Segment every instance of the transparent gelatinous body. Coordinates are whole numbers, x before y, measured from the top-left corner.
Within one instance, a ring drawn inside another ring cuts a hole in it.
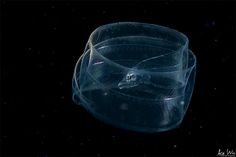
[[[192,51],[188,49],[188,38],[183,34],[175,30],[169,28],[151,24],[131,22],[122,22],[102,26],[98,28],[91,34],[83,54],[79,59],[75,68],[72,82],[74,102],[83,106],[96,117],[103,121],[119,127],[136,131],[149,132],[156,132],[168,130],[177,127],[182,121],[189,104],[191,97],[195,80],[196,62],[196,58]]]

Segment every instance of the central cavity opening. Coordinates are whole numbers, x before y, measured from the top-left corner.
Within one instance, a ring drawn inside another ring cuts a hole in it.
[[[94,46],[95,50],[103,56],[112,61],[116,63],[129,68],[136,67],[140,69],[156,69],[160,68],[178,66],[181,62],[183,45],[179,43],[174,43],[169,41],[163,40],[156,38],[144,36],[123,36],[125,37],[120,37],[108,39]]]

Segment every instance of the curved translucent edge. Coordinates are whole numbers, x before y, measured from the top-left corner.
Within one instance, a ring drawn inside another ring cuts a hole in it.
[[[150,60],[155,59],[166,56],[173,54],[180,53],[171,49],[160,47],[162,46],[142,44],[121,44],[115,45],[117,44],[111,45],[109,43],[109,46],[104,43],[109,40],[105,40],[101,42],[100,42],[95,45],[89,45],[90,48],[89,49],[87,45],[84,53],[86,53],[92,49],[94,50],[94,54],[95,53],[111,64],[113,64],[117,66],[118,67],[126,68],[127,69],[131,69],[131,68],[124,66],[120,64],[117,64],[115,60],[112,61],[99,53],[98,50],[108,47],[113,46],[124,46],[122,45],[128,46],[126,45],[133,46],[137,45],[140,46],[145,46],[154,47],[160,49],[166,50],[170,51],[168,53],[157,56],[152,56],[154,57],[147,58],[138,62],[136,66],[135,64],[136,67],[142,63]],[[120,40],[125,37],[123,36],[124,37],[120,37],[109,39],[110,41],[118,39]],[[163,69],[167,69],[173,66],[168,66]],[[135,37],[147,37],[145,36],[132,36]],[[159,39],[153,38],[153,39],[157,40],[161,40]],[[162,69],[164,68],[160,68],[160,70]],[[167,42],[166,40],[165,42]]]
[[[192,70],[196,65],[196,57],[191,50],[188,50],[189,58],[190,59],[188,63],[188,68],[180,70],[163,71],[151,71],[144,69],[137,69],[143,72],[141,73],[144,73],[152,75],[161,75],[159,74],[163,75],[172,74],[183,73],[187,73],[187,72]],[[110,62],[110,60],[108,60],[102,56],[101,56],[103,60],[104,58],[105,63],[109,64],[115,67],[120,68],[124,71],[126,72],[132,70],[133,68],[126,67],[115,63],[114,62]],[[89,56],[86,56],[90,52],[86,51],[81,57],[79,60],[82,59],[84,59],[85,55],[87,58]],[[96,81],[96,80],[94,77],[93,79]],[[92,52],[95,53],[96,53],[96,51]],[[87,68],[85,71],[87,72]],[[82,75],[81,72],[80,74]],[[92,78],[92,73],[91,76]]]
[[[156,128],[145,126],[144,128],[143,126],[141,127],[137,125],[134,125],[116,122],[114,124],[114,120],[108,118],[103,115],[96,112],[91,109],[88,104],[92,103],[92,102],[81,94],[80,91],[78,76],[80,71],[80,67],[81,61],[84,56],[84,55],[85,54],[81,55],[77,62],[75,67],[76,67],[73,74],[72,85],[73,100],[76,104],[81,105],[96,118],[115,127],[122,128],[122,129],[149,133],[162,132],[174,129],[179,127],[181,124],[183,120],[185,113],[186,113],[190,103],[193,92],[194,84],[195,80],[195,76],[196,70],[194,69],[192,76],[193,81],[189,84],[190,86],[190,91],[186,97],[188,97],[186,101],[187,102],[184,107],[184,112],[182,118],[177,122],[173,124],[163,127]],[[196,68],[196,58],[192,51],[190,49],[189,52],[193,55],[194,61],[192,68]],[[133,98],[136,99],[137,99],[137,97]],[[124,95],[122,96],[126,96],[128,95]],[[121,94],[123,93],[118,93]]]
[[[105,57],[98,52],[96,51],[98,50],[94,49],[93,53],[97,53],[95,54],[97,55],[103,59],[107,63],[114,66],[125,69],[125,71],[129,71],[130,70],[134,68],[132,66],[132,68],[124,66],[115,62],[116,61],[112,61],[106,57]],[[146,59],[142,60],[135,65],[135,67],[136,67],[142,63],[142,62],[153,59],[153,58],[157,59],[156,58],[170,55],[175,53],[179,53],[175,51],[171,51],[173,52],[170,52],[166,54],[158,56],[151,57]],[[161,69],[167,69],[172,67],[174,66],[167,66],[164,68],[160,68],[159,67],[160,71],[156,71],[154,72],[150,71],[146,71],[146,72],[150,73],[148,72],[153,73],[168,73],[171,71],[164,71]],[[174,72],[177,70],[173,70],[170,72]],[[86,54],[90,51],[86,51],[85,54]],[[128,44],[123,44],[126,45]],[[173,65],[176,66],[178,65]]]
[[[196,64],[196,57],[192,51],[188,49],[189,55],[190,53],[193,57],[193,62],[189,62],[192,64],[188,65],[188,68],[184,69],[180,71],[180,70],[164,71],[154,71],[156,72],[146,70],[145,73],[149,73],[154,75],[159,73],[164,74],[162,73],[166,74],[165,73],[167,74],[168,72],[168,74],[181,72],[185,72],[191,70],[191,68],[195,66]],[[102,55],[96,51],[92,52],[95,53],[101,57],[101,58],[105,60],[104,61],[109,64],[117,67],[120,68],[124,69],[124,71],[128,71],[134,68],[127,67],[119,64],[117,64],[117,63],[110,60]],[[84,52],[80,57],[79,60],[82,60],[84,56],[85,56],[90,52],[88,51]],[[171,54],[169,53],[165,55]]]
[[[96,53],[96,49],[98,46],[99,45],[106,41],[107,40],[100,41],[99,43],[93,44],[94,36],[95,33],[99,33],[104,30],[110,28],[117,27],[123,25],[124,25],[143,26],[148,27],[155,29],[157,29],[162,32],[164,32],[167,34],[175,34],[175,36],[180,37],[184,42],[183,46],[183,50],[186,49],[187,49],[189,41],[186,35],[174,29],[168,27],[152,24],[148,23],[132,22],[116,22],[118,23],[114,23],[103,25],[99,27],[92,32],[86,45],[85,51],[84,53],[86,53],[86,51],[90,49],[94,49]],[[97,52],[98,55],[108,62],[110,62],[110,63],[123,68],[129,69],[129,68],[122,65],[118,64],[113,61],[110,60],[104,56]],[[158,38],[152,37],[156,40],[161,40]],[[176,53],[175,50],[174,53]],[[169,41],[164,41],[167,42]],[[126,34],[125,36],[127,36]],[[111,39],[113,39],[112,37]]]
[[[110,27],[113,27],[119,25],[138,25],[136,26],[144,25],[149,27],[156,28],[163,31],[167,32],[168,30],[171,33],[173,33],[177,35],[182,38],[182,39],[186,41],[186,43],[187,45],[189,41],[187,36],[181,32],[179,31],[168,27],[162,26],[155,24],[150,23],[136,22],[115,22],[117,23],[113,23],[102,25],[96,28],[91,34],[89,38],[89,41],[92,41],[93,39],[94,34],[97,32],[101,31]]]
[[[79,80],[78,78],[80,74],[81,62],[85,54],[82,54],[78,60],[75,67],[73,75],[72,84],[73,90],[72,88],[73,95],[73,99],[74,101],[74,96],[77,96],[75,95],[77,92],[78,97],[77,100],[80,96],[82,99],[86,99],[81,93],[80,91]],[[125,97],[136,99],[143,101],[147,101],[156,102],[160,101],[161,102],[162,100],[149,99],[137,97],[124,94],[121,92],[110,89],[108,90],[110,91],[117,94],[121,95]],[[192,71],[195,67],[196,69],[196,57],[192,51],[190,50],[189,49],[189,54],[192,55],[193,59],[192,65],[190,61],[189,64],[189,68],[188,68],[183,71],[191,71],[191,73],[188,75],[191,75]],[[90,75],[90,76],[93,80],[95,82],[99,85],[100,88],[107,88],[105,86]],[[188,79],[185,81],[188,83],[189,76]],[[175,97],[171,99],[175,99],[179,97]],[[85,101],[89,101],[88,99]],[[90,74],[86,72],[88,71],[85,72],[88,74]],[[195,81],[194,79],[193,84]],[[193,72],[195,73],[195,71]],[[164,73],[166,73],[165,71]],[[168,73],[170,73],[169,71]],[[195,76],[195,74],[193,75]],[[78,99],[77,101],[79,101]],[[191,96],[190,97],[191,99]]]

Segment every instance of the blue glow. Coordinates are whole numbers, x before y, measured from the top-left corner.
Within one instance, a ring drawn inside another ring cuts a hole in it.
[[[91,35],[85,48],[84,52],[78,61],[75,67],[72,83],[73,91],[73,98],[74,102],[83,106],[96,117],[101,120],[115,126],[131,130],[145,132],[156,132],[169,130],[178,127],[182,121],[189,104],[193,90],[195,80],[196,62],[196,58],[192,51],[188,49],[188,38],[183,34],[175,30],[165,27],[151,24],[131,22],[122,22],[102,26],[96,29]]]

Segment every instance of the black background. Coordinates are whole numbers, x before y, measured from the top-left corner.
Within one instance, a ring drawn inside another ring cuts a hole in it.
[[[33,2],[1,1],[1,117],[0,136],[1,144],[0,151],[2,156],[14,155],[47,156],[73,156],[134,155],[141,156],[174,155],[186,155],[191,156],[207,155],[216,156],[219,150],[223,151],[227,149],[235,151],[235,96],[235,41],[235,11],[236,7],[235,2],[215,1],[202,2],[172,1],[77,1],[41,1]],[[91,32],[100,25],[120,21],[134,21],[152,23],[171,27],[183,32],[189,37],[190,47],[197,56],[197,71],[195,88],[190,106],[183,122],[179,129],[161,133],[147,134],[128,131],[112,127],[95,119],[81,107],[73,103],[71,99],[71,84],[73,69],[75,64],[82,52]]]

